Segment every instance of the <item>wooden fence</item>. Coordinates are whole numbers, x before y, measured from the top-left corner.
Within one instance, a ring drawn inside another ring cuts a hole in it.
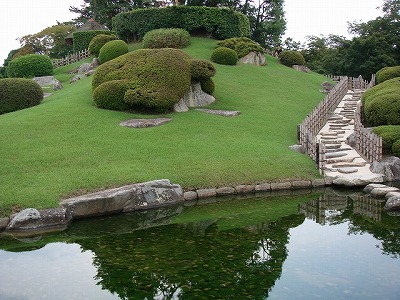
[[[360,154],[367,160],[370,162],[379,161],[382,159],[382,138],[374,133],[369,129],[364,128],[361,117],[362,115],[362,105],[361,100],[358,104],[357,109],[355,114],[354,127],[354,131],[356,143],[355,146],[356,151]]]
[[[357,78],[349,78],[345,76],[330,77],[335,78],[340,80],[324,99],[320,103],[304,120],[298,127],[298,143],[303,147],[305,151],[319,166],[321,170],[324,163],[323,155],[324,152],[323,145],[318,145],[316,137],[320,130],[326,123],[330,115],[338,105],[350,88],[352,90],[363,90],[373,86],[376,78],[373,75],[371,82],[365,81],[361,76]],[[356,113],[354,130],[356,138],[356,150],[370,162],[382,160],[382,139],[368,130],[362,125],[361,114],[361,107]]]
[[[62,59],[58,59],[53,61],[53,68],[55,68],[63,66],[77,62],[85,59],[91,56],[88,49],[87,49],[79,52],[77,52],[66,57]]]

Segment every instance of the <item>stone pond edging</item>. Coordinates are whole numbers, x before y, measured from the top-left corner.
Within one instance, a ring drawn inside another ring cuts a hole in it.
[[[27,236],[40,234],[45,232],[60,231],[65,230],[74,219],[78,219],[106,215],[116,214],[161,207],[200,199],[232,195],[251,194],[251,193],[313,188],[324,187],[332,184],[324,179],[304,180],[295,180],[279,182],[263,183],[251,185],[241,185],[183,191],[180,185],[171,183],[168,179],[162,179],[142,183],[138,183],[79,196],[61,200],[59,208],[39,210],[32,208],[28,208],[18,213],[6,218],[0,218],[0,230],[13,235]]]

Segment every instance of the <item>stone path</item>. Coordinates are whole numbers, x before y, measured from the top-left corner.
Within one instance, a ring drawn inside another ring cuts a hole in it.
[[[320,145],[324,149],[325,159],[323,160],[324,164],[321,171],[325,178],[332,180],[333,184],[349,186],[357,186],[366,185],[370,183],[379,183],[383,182],[383,175],[374,173],[370,171],[370,164],[358,154],[359,153],[346,142],[347,138],[354,132],[354,118],[356,111],[358,101],[361,101],[361,96],[364,90],[349,90],[337,107],[332,115],[317,135],[317,140]]]

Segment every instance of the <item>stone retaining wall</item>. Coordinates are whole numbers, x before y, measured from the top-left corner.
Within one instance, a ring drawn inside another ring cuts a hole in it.
[[[0,218],[0,231],[4,230],[8,234],[28,236],[40,234],[44,232],[58,231],[65,230],[69,224],[74,219],[84,218],[143,210],[176,204],[199,199],[218,197],[232,195],[249,195],[262,192],[268,192],[298,189],[306,189],[326,186],[332,184],[324,179],[304,180],[296,180],[281,182],[263,183],[252,185],[241,185],[204,189],[200,189],[184,192],[180,185],[171,183],[166,179],[139,183],[80,196],[62,200],[59,208],[52,209],[38,210],[30,208],[24,210],[7,218]]]

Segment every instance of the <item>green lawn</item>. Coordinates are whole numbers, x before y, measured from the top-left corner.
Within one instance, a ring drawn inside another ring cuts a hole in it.
[[[214,78],[216,86],[215,96],[218,100],[208,108],[242,111],[240,116],[231,118],[207,114],[193,110],[186,113],[173,113],[157,116],[173,118],[172,122],[159,127],[139,129],[120,127],[119,122],[133,118],[149,118],[154,116],[125,113],[98,109],[93,105],[91,95],[91,77],[69,84],[70,75],[64,74],[74,66],[63,67],[56,70],[56,76],[64,81],[64,88],[43,101],[39,106],[0,116],[0,215],[7,214],[12,210],[29,207],[42,208],[58,206],[58,201],[62,198],[89,191],[137,182],[166,178],[187,188],[192,187],[209,187],[273,181],[284,179],[308,179],[319,177],[315,164],[306,156],[289,150],[288,146],[296,143],[296,127],[324,96],[318,90],[325,79],[322,75],[302,73],[280,65],[274,57],[268,57],[267,67],[240,64],[236,66],[215,65],[218,72]],[[193,38],[191,46],[183,50],[195,58],[209,59],[216,41],[203,38]]]

